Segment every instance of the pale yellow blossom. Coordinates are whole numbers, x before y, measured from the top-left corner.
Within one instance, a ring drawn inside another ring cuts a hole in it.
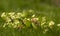
[[[35,17],[35,13],[34,15],[31,16],[34,17]]]
[[[27,20],[30,21],[29,17]]]
[[[57,24],[58,27],[60,27],[60,24]]]
[[[14,20],[14,23],[17,24],[19,23],[19,20]]]
[[[52,28],[54,26],[55,22],[54,21],[50,21],[49,23],[49,27]]]
[[[1,16],[2,17],[6,17],[6,13],[4,11]]]
[[[11,19],[16,19],[16,17],[15,16],[11,16]]]
[[[16,18],[20,18],[22,14],[23,13],[18,13],[14,16],[16,16]]]
[[[16,13],[15,12],[12,12],[8,13],[8,15],[12,16]]]
[[[10,22],[12,20],[8,17],[6,17],[6,22]]]

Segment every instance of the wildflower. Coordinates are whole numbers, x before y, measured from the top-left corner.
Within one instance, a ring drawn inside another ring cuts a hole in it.
[[[40,23],[38,19],[39,18],[33,18],[32,17],[31,22],[37,25],[41,24]]]
[[[53,27],[55,23],[52,21],[49,22],[49,27],[52,28]]]
[[[37,22],[38,20],[38,18],[32,18],[31,21],[33,22]]]
[[[11,15],[14,15],[16,13],[14,12],[11,12],[7,14]]]
[[[34,17],[35,17],[35,13],[34,15],[31,16]]]
[[[1,16],[2,17],[6,17],[6,13],[4,11]]]
[[[8,13],[8,15],[12,16],[16,13],[15,12],[12,12]]]
[[[19,23],[19,20],[14,20],[14,23],[17,24]]]
[[[5,22],[10,22],[12,20],[8,17],[7,16],[5,20],[7,21]]]
[[[16,18],[21,18],[19,17],[23,14],[21,13],[17,13]]]
[[[58,28],[60,25],[60,24],[57,24]]]
[[[11,16],[11,19],[16,19],[16,17],[15,16]]]
[[[22,23],[25,24],[26,24],[27,19],[26,21],[27,18],[24,18],[26,19],[23,19]]]
[[[29,17],[27,20],[30,21]]]

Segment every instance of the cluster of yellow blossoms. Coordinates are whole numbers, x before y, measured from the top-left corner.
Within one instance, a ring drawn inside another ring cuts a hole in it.
[[[25,28],[29,28],[33,27],[34,29],[38,29],[38,27],[42,27],[40,28],[45,30],[43,30],[44,33],[48,31],[50,30],[48,29],[52,29],[54,27],[55,23],[55,22],[51,20],[49,21],[48,22],[45,16],[43,17],[36,17],[36,14],[34,14],[30,17],[27,15],[23,13],[16,12],[12,12],[8,13],[4,12],[1,14],[1,17],[5,22],[3,26],[5,29],[5,27],[14,28],[20,28],[18,29]],[[55,25],[58,27],[60,27],[60,24]],[[31,9],[30,12],[32,11]],[[24,17],[27,16],[29,17]],[[40,20],[40,18],[41,18],[41,19]]]

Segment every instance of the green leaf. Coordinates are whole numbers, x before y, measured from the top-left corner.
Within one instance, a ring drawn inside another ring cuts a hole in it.
[[[35,29],[37,29],[37,26],[33,23],[32,22],[32,27]]]
[[[31,26],[31,22],[26,20],[25,25],[27,26],[25,27],[30,27]]]

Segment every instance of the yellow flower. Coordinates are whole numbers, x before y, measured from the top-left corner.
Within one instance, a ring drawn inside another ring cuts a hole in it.
[[[14,23],[17,24],[19,23],[19,20],[14,20]]]
[[[11,19],[16,19],[16,17],[15,16],[11,16]]]
[[[55,24],[54,21],[50,21],[49,23],[49,27],[52,28],[54,25]]]
[[[35,13],[34,15],[31,16],[34,17],[35,17]]]
[[[27,20],[30,21],[29,17]]]
[[[6,13],[4,11],[1,16],[2,17],[6,17]]]
[[[12,16],[16,13],[15,12],[12,12],[8,13],[8,15]]]
[[[58,28],[60,25],[60,24],[57,24]]]
[[[5,22],[10,22],[12,20],[8,17],[7,16],[5,20],[7,21]]]
[[[14,16],[16,16],[16,18],[21,18],[19,17],[23,14],[22,13],[18,13]]]
[[[38,18],[33,18],[32,17],[31,22],[34,23],[38,24],[39,22]]]

